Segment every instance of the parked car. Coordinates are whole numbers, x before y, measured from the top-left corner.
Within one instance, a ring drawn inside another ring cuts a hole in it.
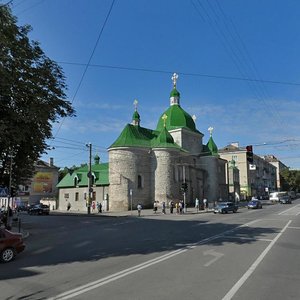
[[[21,252],[25,249],[25,245],[22,236],[22,234],[18,233],[14,233],[7,230],[3,228],[0,228],[0,260],[3,262],[9,262],[15,258],[16,254],[20,253]]]
[[[279,203],[284,204],[291,204],[292,202],[291,198],[289,197],[291,196],[282,196],[281,198],[280,196]]]
[[[250,201],[249,201],[247,206],[249,210],[250,209],[260,209],[262,208],[262,204],[261,201],[257,200],[259,199],[254,199]]]
[[[284,196],[288,196],[288,193],[286,192],[274,192],[270,193],[270,201],[274,202],[278,202],[280,201],[280,197],[281,198]]]
[[[238,209],[238,207],[235,203],[231,202],[219,202],[214,208],[214,213],[227,213],[231,211],[231,212],[236,213]]]
[[[48,205],[41,204],[37,204],[33,206],[30,206],[28,209],[28,214],[33,215],[49,215],[50,209]]]

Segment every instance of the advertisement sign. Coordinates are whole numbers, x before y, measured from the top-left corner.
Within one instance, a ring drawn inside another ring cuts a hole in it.
[[[37,172],[34,177],[33,182],[33,192],[36,193],[52,193],[53,175],[53,173],[49,172]]]

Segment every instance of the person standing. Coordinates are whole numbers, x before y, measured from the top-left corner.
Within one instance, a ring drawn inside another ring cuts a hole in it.
[[[6,225],[6,229],[11,230],[12,226],[13,215],[13,211],[10,206],[8,206],[7,213]]]
[[[137,205],[138,214],[139,218],[141,216],[142,206],[140,203]]]
[[[158,206],[157,201],[154,201],[154,205],[153,208],[155,214],[157,211]]]
[[[162,204],[162,213],[165,214],[166,214],[166,204],[164,201]]]

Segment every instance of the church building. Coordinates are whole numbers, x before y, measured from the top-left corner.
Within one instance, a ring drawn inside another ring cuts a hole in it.
[[[121,211],[135,209],[139,202],[145,209],[153,206],[154,201],[166,202],[183,200],[188,205],[194,205],[195,198],[202,200],[206,198],[211,203],[221,198],[228,199],[228,188],[225,174],[227,161],[220,158],[218,154],[218,149],[212,137],[213,128],[209,127],[210,136],[207,144],[203,144],[203,134],[196,128],[195,119],[181,107],[180,94],[176,87],[178,76],[175,72],[172,77],[173,88],[170,94],[170,105],[160,116],[157,123],[156,129],[149,129],[142,126],[136,100],[131,123],[126,125],[120,135],[108,149],[109,155],[108,171],[109,177],[109,211]]]

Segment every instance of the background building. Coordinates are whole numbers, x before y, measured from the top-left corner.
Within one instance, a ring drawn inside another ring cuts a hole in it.
[[[282,185],[280,176],[280,172],[285,169],[288,169],[288,167],[280,161],[273,155],[266,155],[262,157],[264,160],[276,167],[276,187],[278,191],[281,191],[282,189]]]
[[[255,196],[260,197],[260,196],[264,197],[268,195],[269,191],[277,189],[276,172],[276,167],[264,159],[259,156],[252,154],[253,163],[249,163],[248,158],[247,151],[246,147],[239,147],[238,143],[233,143],[219,150],[220,157],[228,161],[228,162],[233,160],[235,161],[235,165],[239,170],[240,176],[240,188],[241,200],[245,200],[250,197]]]

